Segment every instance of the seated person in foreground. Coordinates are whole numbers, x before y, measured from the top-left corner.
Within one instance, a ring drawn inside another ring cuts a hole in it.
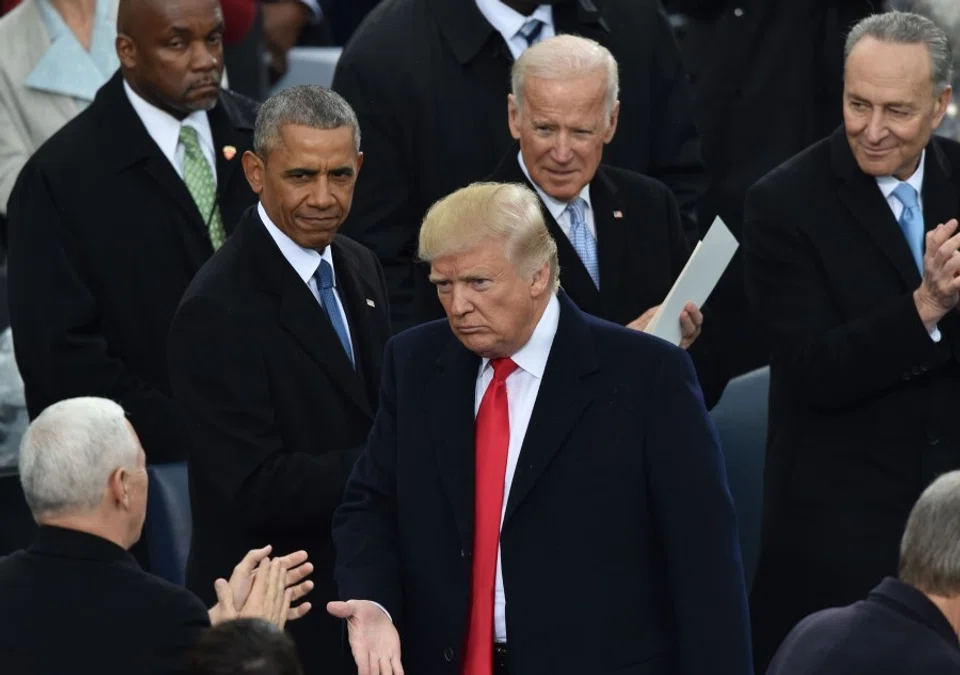
[[[960,672],[960,486],[960,470],[942,475],[924,491],[910,514],[900,548],[899,579],[887,578],[874,588],[866,599],[845,607],[820,611],[802,620],[788,636],[773,659],[766,675],[947,675]]]
[[[22,439],[19,472],[26,500],[40,528],[33,545],[0,560],[0,669],[6,675],[60,675],[71,672],[110,674],[164,675],[185,672],[186,654],[207,626],[239,616],[261,617],[282,628],[286,620],[300,618],[310,610],[310,604],[290,605],[312,589],[313,582],[302,580],[313,571],[304,551],[269,560],[269,547],[252,551],[236,566],[229,581],[216,579],[217,603],[210,611],[190,592],[144,572],[127,551],[140,537],[146,513],[148,482],[145,453],[122,408],[111,400],[79,397],[53,404],[34,420]]]

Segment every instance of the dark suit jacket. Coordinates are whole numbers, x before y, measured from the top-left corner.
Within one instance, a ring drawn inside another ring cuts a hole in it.
[[[0,560],[0,650],[4,675],[60,675],[67,673],[170,675],[185,672],[186,653],[209,623],[207,609],[192,593],[142,571],[131,555],[115,544],[92,534],[52,527],[41,527],[32,546]]]
[[[559,323],[507,500],[501,540],[511,674],[581,673],[631,675],[746,675],[751,672],[744,580],[734,512],[719,446],[686,354],[661,340],[585,315],[561,292]],[[333,524],[337,555],[336,576],[341,598],[379,601],[397,622],[401,639],[405,671],[422,675],[454,675],[459,669],[469,609],[474,506],[474,396],[481,359],[461,345],[444,322],[433,322],[398,335],[387,345],[379,411],[366,448],[356,464]]]
[[[824,610],[804,619],[790,634],[778,651],[766,675],[948,675],[960,673],[960,649],[957,634],[939,608],[917,589],[894,578],[886,578],[865,599],[847,607]]]
[[[848,31],[859,20],[883,8],[879,0],[665,0],[668,10],[684,13],[688,19],[680,45],[695,97],[695,114],[702,136],[704,157],[711,171],[711,185],[699,203],[699,221],[706,228],[718,213],[740,241],[742,234],[744,198],[749,187],[778,165],[830,133],[842,120],[843,48]],[[720,283],[710,305],[725,325],[732,376],[769,363],[768,345],[758,338],[762,334],[748,314],[744,287],[742,255],[738,252]]]
[[[602,165],[591,183],[590,196],[596,229],[601,283],[597,288],[572,244],[546,206],[541,202],[544,217],[551,234],[557,243],[561,286],[581,310],[623,326],[636,319],[646,310],[663,302],[690,255],[690,250],[681,227],[676,201],[669,189],[658,181],[635,172]],[[711,318],[706,320],[703,332],[690,350],[708,410],[716,404],[728,381],[724,359],[720,349],[715,326]],[[518,148],[514,146],[488,180],[507,183],[523,183],[535,189],[524,173],[517,158]]]
[[[814,611],[857,601],[885,576],[896,574],[900,539],[907,516],[923,489],[940,473],[960,467],[960,429],[955,420],[960,391],[960,316],[954,311],[938,324],[943,338],[935,344],[919,318],[911,294],[922,282],[903,235],[875,180],[860,171],[841,129],[772,172],[750,191],[746,205],[745,248],[747,290],[756,315],[764,320],[772,352],[769,433],[765,472],[763,544],[753,591],[753,614],[758,667],[765,664],[793,624]],[[927,147],[922,197],[925,225],[929,229],[960,214],[960,143],[934,138]]]
[[[212,582],[227,573],[247,550],[271,543],[278,554],[306,548],[316,569],[312,577],[317,585],[309,598],[315,609],[305,618],[289,625],[308,672],[325,672],[341,655],[341,628],[324,610],[326,602],[336,598],[330,525],[334,509],[341,501],[345,482],[373,422],[383,347],[389,334],[387,297],[380,266],[370,251],[340,235],[332,242],[338,292],[346,312],[358,368],[355,373],[322,307],[281,253],[253,207],[244,215],[236,233],[199,273],[187,291],[170,330],[170,373],[176,399],[190,416],[193,439],[189,460],[194,527],[187,584],[211,603]]]
[[[333,85],[356,109],[362,130],[366,161],[358,180],[356,201],[343,231],[375,251],[383,264],[390,291],[394,328],[403,328],[436,317],[433,306],[435,292],[424,269],[417,271],[414,264],[420,223],[428,208],[438,199],[491,173],[512,143],[508,127],[506,102],[513,59],[501,35],[491,27],[473,2],[461,0],[384,0],[359,27],[338,63]],[[596,40],[611,50],[620,66],[622,113],[617,133],[606,154],[608,163],[658,177],[674,192],[684,213],[691,214],[707,183],[692,115],[690,97],[669,23],[655,0],[605,0],[599,13],[584,11],[581,0],[555,3],[554,18],[558,32],[578,34]]]
[[[94,102],[44,144],[26,165],[15,186],[10,203],[9,299],[12,328],[16,336],[16,357],[24,380],[29,414],[35,416],[52,403],[75,396],[100,396],[117,401],[126,409],[152,463],[184,459],[184,419],[171,398],[166,367],[166,338],[171,318],[191,278],[212,253],[206,226],[207,214],[200,213],[181,178],[149,135],[126,97],[119,73],[100,90]],[[240,155],[251,146],[256,104],[224,90],[216,107],[208,113],[217,152],[218,201],[228,234],[244,209],[255,199],[240,169]],[[236,156],[229,162],[219,150],[228,144],[236,147]]]

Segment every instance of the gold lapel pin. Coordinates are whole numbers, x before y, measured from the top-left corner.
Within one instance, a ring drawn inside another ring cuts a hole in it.
[[[227,161],[231,161],[235,156],[237,151],[235,147],[231,145],[223,146],[223,156]]]

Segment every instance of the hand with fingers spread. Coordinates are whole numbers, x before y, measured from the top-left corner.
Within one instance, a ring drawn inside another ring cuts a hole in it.
[[[257,568],[252,585],[245,603],[238,609],[234,603],[233,590],[225,579],[216,579],[215,588],[218,599],[219,621],[225,621],[236,618],[259,618],[274,624],[282,629],[286,622],[293,590],[285,587],[286,572],[280,558],[271,559],[264,558]]]
[[[364,600],[352,600],[345,602],[329,602],[326,608],[330,614],[347,621],[348,629],[348,639],[358,670],[358,675],[403,675],[399,636],[389,616],[375,603]]]
[[[249,551],[234,569],[228,583],[232,594],[232,607],[243,608],[251,591],[256,575],[262,563],[267,560],[272,547],[269,545],[262,548]],[[313,565],[307,561],[308,554],[304,551],[298,551],[279,558],[280,565],[285,571],[284,586],[290,590],[290,603],[296,602],[312,591],[314,585],[312,581],[304,579],[313,572]],[[313,608],[310,602],[304,602],[298,605],[289,607],[285,620],[290,621],[302,618]],[[220,614],[223,603],[218,603],[210,612],[212,624],[222,620]]]
[[[914,293],[914,300],[919,314],[928,331],[933,331],[937,323],[960,303],[960,236],[957,232],[958,224],[957,219],[953,219],[939,226],[925,235],[926,248],[923,259],[923,279],[920,286]]]

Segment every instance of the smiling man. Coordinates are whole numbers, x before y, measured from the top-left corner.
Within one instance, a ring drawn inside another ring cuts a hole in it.
[[[354,112],[339,95],[320,87],[302,86],[285,89],[263,104],[255,124],[254,150],[241,158],[248,182],[261,201],[242,217],[236,232],[190,284],[172,324],[169,341],[169,363],[173,393],[192,421],[193,439],[189,457],[194,530],[187,585],[202,595],[224,564],[267,535],[278,549],[297,541],[296,548],[307,550],[316,567],[314,595],[328,602],[336,597],[330,524],[348,476],[374,418],[382,350],[390,331],[386,292],[380,265],[369,250],[336,233],[351,209],[355,182],[361,167],[360,132]],[[336,672],[342,654],[340,625],[330,615],[313,613],[291,629],[307,673]]]
[[[956,403],[960,398],[960,318],[956,311],[960,288],[960,239],[956,219],[960,213],[960,144],[934,137],[951,97],[952,55],[947,35],[928,19],[908,13],[887,13],[866,18],[853,29],[847,41],[842,128],[774,171],[752,188],[747,199],[744,241],[748,296],[768,329],[771,346],[770,440],[767,453],[762,550],[754,586],[752,613],[758,672],[762,671],[783,637],[801,617],[823,608],[852,603],[897,569],[898,542],[910,509],[925,487],[941,473],[960,467],[960,428],[956,423]]]

